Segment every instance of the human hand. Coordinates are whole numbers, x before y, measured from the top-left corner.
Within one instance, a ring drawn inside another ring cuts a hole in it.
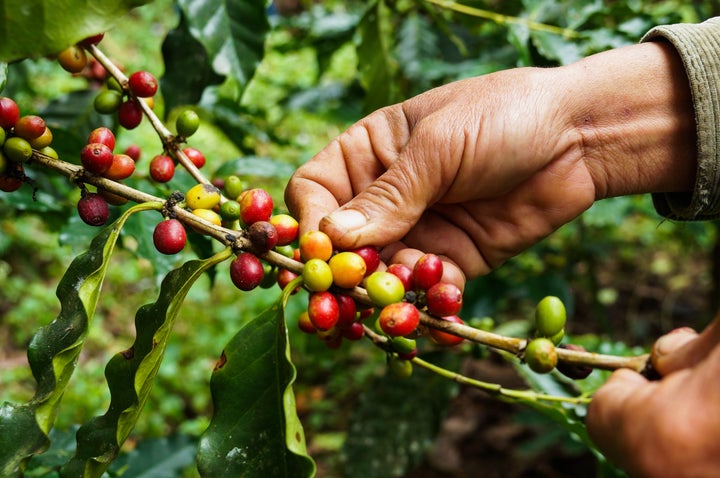
[[[658,381],[649,381],[631,370],[619,370],[613,373],[608,381],[596,392],[590,405],[586,422],[591,438],[610,461],[626,471],[633,477],[671,478],[696,477],[715,477],[720,473],[720,414],[717,409],[720,398],[720,384],[717,379],[720,363],[720,316],[699,335],[691,329],[683,328],[661,337],[654,345],[651,355],[653,366],[663,378]]]
[[[597,199],[619,194],[690,189],[694,173],[694,145],[692,108],[682,65],[666,44],[641,44],[593,56],[570,67],[550,69],[515,69],[455,82],[375,112],[352,126],[296,172],[286,188],[285,201],[303,230],[320,229],[328,234],[337,248],[348,249],[364,245],[384,246],[383,260],[412,264],[423,251],[436,253],[447,259],[445,279],[462,285],[466,277],[484,274],[582,213]]]

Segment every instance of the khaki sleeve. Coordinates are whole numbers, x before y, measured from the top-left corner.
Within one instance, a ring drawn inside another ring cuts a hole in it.
[[[683,62],[689,81],[695,114],[697,134],[698,166],[695,186],[693,192],[653,194],[653,202],[658,213],[668,218],[678,220],[706,220],[720,218],[720,17],[716,17],[699,24],[680,24],[656,27],[650,31],[643,37],[642,41],[667,41],[675,47]]]

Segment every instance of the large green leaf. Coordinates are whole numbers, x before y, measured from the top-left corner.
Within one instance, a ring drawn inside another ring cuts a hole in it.
[[[262,314],[247,322],[227,345],[211,379],[214,414],[211,422],[201,439],[198,456],[198,467],[202,476],[211,477],[227,476],[249,478],[273,478],[277,477],[298,478],[314,476],[315,464],[307,454],[303,429],[296,412],[294,394],[291,386],[297,373],[290,359],[290,351],[283,311],[283,300]]]
[[[264,53],[264,42],[269,28],[266,12],[266,0],[179,0],[178,3],[185,15],[190,33],[205,47],[211,65],[216,74],[234,78],[241,89],[245,87],[252,77]]]
[[[143,204],[130,209],[114,223],[103,230],[92,242],[88,251],[77,257],[71,264],[58,285],[56,293],[61,305],[61,310],[57,318],[36,333],[28,348],[28,360],[37,384],[36,394],[28,403],[20,405],[5,403],[0,409],[0,476],[19,476],[29,457],[46,449],[49,443],[47,436],[53,425],[59,404],[83,347],[94,313],[111,254],[123,225],[132,213],[155,206],[151,204]]]
[[[7,0],[0,4],[2,9],[0,20],[0,60],[8,62],[30,57],[38,57],[55,53],[89,36],[108,30],[131,9],[149,2],[149,0]]]
[[[189,261],[169,273],[162,282],[158,299],[153,303],[145,305],[138,310],[135,318],[136,340],[130,348],[117,354],[108,362],[105,372],[111,395],[111,403],[106,413],[87,422],[77,432],[78,447],[75,454],[62,470],[62,476],[100,477],[118,454],[121,446],[130,434],[148,398],[163,357],[175,319],[187,293],[195,282],[205,271],[230,257],[232,253],[228,247],[209,259]]]

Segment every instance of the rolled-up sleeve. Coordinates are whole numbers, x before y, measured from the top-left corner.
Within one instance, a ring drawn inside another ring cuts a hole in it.
[[[668,218],[678,220],[707,220],[720,218],[720,16],[698,24],[679,24],[655,27],[643,37],[642,41],[667,41],[675,47],[683,62],[690,85],[695,114],[697,134],[698,167],[694,191],[686,193],[665,193],[653,195],[653,203],[658,213]]]

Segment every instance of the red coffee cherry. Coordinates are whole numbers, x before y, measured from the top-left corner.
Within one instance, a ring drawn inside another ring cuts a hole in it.
[[[109,168],[105,172],[103,176],[109,179],[119,181],[129,177],[135,172],[135,163],[132,158],[125,154],[114,154],[112,162]]]
[[[133,100],[125,100],[120,106],[118,112],[118,120],[120,125],[129,130],[136,128],[141,123],[143,116],[142,108]]]
[[[365,275],[368,275],[376,271],[379,266],[380,262],[380,257],[379,252],[377,248],[373,246],[364,246],[351,250],[351,251],[361,256],[366,264],[366,271]]]
[[[326,331],[331,329],[337,324],[339,317],[339,309],[338,304],[333,294],[327,291],[314,292],[309,295],[308,306],[308,311],[309,317],[315,328],[321,331]]]
[[[438,282],[427,290],[425,298],[427,307],[430,314],[440,317],[455,315],[460,312],[462,305],[462,293],[458,287],[450,283]]]
[[[346,328],[351,326],[357,322],[357,305],[354,299],[344,294],[336,294],[335,297],[338,304],[339,314],[337,326],[341,328]]]
[[[428,333],[433,341],[439,345],[448,347],[457,345],[463,342],[464,339],[453,334],[436,329],[430,327]],[[464,323],[462,319],[456,315],[441,317],[442,320],[463,324]]]
[[[86,48],[90,46],[91,45],[95,45],[99,43],[104,37],[104,33],[100,33],[87,37],[79,42],[78,45],[79,45]]]
[[[356,341],[361,339],[365,336],[365,331],[363,325],[359,322],[353,322],[350,326],[339,329],[344,339],[345,338],[352,341]]]
[[[268,192],[260,188],[255,188],[244,191],[238,201],[241,207],[240,213],[242,221],[248,225],[258,221],[268,221],[272,215],[274,205],[272,198]]]
[[[170,255],[176,254],[184,248],[187,238],[185,228],[179,220],[172,218],[161,221],[157,224],[153,233],[153,242],[157,250],[163,254]]]
[[[175,167],[174,161],[170,156],[164,155],[155,155],[149,164],[149,172],[152,179],[158,182],[164,183],[170,181],[174,175]]]
[[[87,224],[93,226],[101,226],[105,224],[109,217],[109,207],[107,202],[103,197],[96,193],[85,193],[78,202],[77,207],[78,213],[81,219]]]
[[[409,267],[403,264],[397,263],[388,266],[386,271],[394,275],[399,278],[402,283],[404,287],[405,291],[409,291],[413,290],[413,270]]]
[[[280,289],[284,289],[289,283],[299,276],[288,269],[282,268],[278,270],[277,277],[277,283]],[[293,295],[301,289],[298,287],[292,291]]]
[[[158,87],[157,81],[153,75],[146,71],[139,71],[132,73],[128,79],[128,84],[131,91],[134,95],[140,98],[147,98],[152,97],[156,94]]]
[[[139,145],[133,144],[131,145],[130,145],[125,149],[124,154],[125,154],[131,157],[135,162],[139,161],[139,160],[141,156],[141,149]]]
[[[46,123],[41,117],[34,115],[27,115],[19,118],[16,122],[14,128],[15,135],[29,141],[31,141],[41,136],[46,131]]]
[[[441,280],[443,272],[443,265],[441,259],[435,254],[428,253],[420,257],[413,268],[413,278],[414,288],[422,290],[427,290],[432,286]]]
[[[239,290],[248,291],[255,289],[261,283],[264,276],[264,269],[262,264],[258,257],[251,253],[247,252],[242,252],[231,262],[230,269],[230,276],[233,283]]]
[[[281,246],[287,245],[293,243],[298,237],[298,230],[299,226],[297,221],[291,216],[287,214],[278,214],[271,216],[269,221],[276,229],[278,233],[278,245]],[[226,188],[227,190],[227,183]]]
[[[24,175],[24,168],[21,163],[9,162],[0,176],[0,191],[9,192],[13,192],[22,187]]]
[[[400,336],[405,336],[416,330],[420,322],[418,309],[413,305],[406,302],[397,302],[386,306],[381,311],[378,320],[380,326],[384,333],[391,337]]]
[[[113,160],[113,154],[111,149],[103,143],[90,143],[83,147],[80,156],[83,167],[88,171],[94,174],[101,175],[109,169]]]
[[[185,147],[183,151],[190,161],[199,169],[203,167],[206,162],[206,158],[204,154],[199,150],[195,148],[189,147]]]
[[[92,131],[88,136],[87,143],[98,143],[105,144],[111,151],[114,150],[116,143],[116,139],[114,133],[109,128],[105,127],[98,127]]]
[[[20,113],[18,105],[11,98],[5,97],[0,97],[0,126],[5,129],[8,130],[12,128],[20,117]]]

